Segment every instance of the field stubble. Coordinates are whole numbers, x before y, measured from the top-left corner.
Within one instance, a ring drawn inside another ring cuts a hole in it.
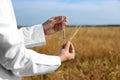
[[[35,76],[28,77],[24,77],[23,80],[120,80],[120,40],[120,27],[81,27],[79,31],[73,39],[72,42],[75,48],[76,53],[76,57],[75,60],[69,62],[63,63],[59,69],[57,71],[50,74]],[[66,30],[66,38],[64,39],[62,39],[62,33],[60,32],[57,33],[49,36],[46,36],[46,45],[44,46],[31,48],[34,50],[40,53],[48,54],[52,55],[56,55],[58,52],[60,48],[60,46],[68,40],[75,30],[77,28],[73,27],[67,27]]]

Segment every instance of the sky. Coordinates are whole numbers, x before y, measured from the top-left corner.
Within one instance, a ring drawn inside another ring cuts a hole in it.
[[[44,22],[48,19],[54,16],[57,16],[62,15],[67,16],[68,20],[68,25],[99,25],[120,24],[120,0],[12,0],[15,13],[18,25],[31,25],[40,24]]]

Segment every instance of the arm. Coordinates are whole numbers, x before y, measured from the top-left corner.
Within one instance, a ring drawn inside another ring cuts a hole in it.
[[[15,75],[20,76],[30,76],[34,75],[41,74],[49,73],[54,71],[60,66],[61,62],[70,61],[68,60],[74,59],[74,49],[71,43],[69,42],[64,45],[63,46],[60,51],[59,54],[59,56],[53,56],[40,54],[32,50],[28,49],[25,48],[27,47],[25,47],[22,39],[21,34],[18,33],[17,29],[11,28],[9,29],[9,26],[11,25],[5,26],[2,25],[2,27],[8,27],[8,29],[5,31],[1,28],[0,30],[5,32],[1,32],[0,33],[0,63],[1,65],[8,70],[11,70]]]
[[[40,54],[32,50],[28,49],[27,50],[24,44],[24,39],[23,34],[18,32],[17,27],[15,22],[11,22],[13,17],[10,16],[14,15],[11,13],[13,13],[11,9],[11,5],[10,0],[8,3],[7,1],[9,0],[1,0],[5,3],[3,4],[1,1],[2,8],[0,5],[0,18],[1,16],[0,25],[0,65],[1,65],[8,70],[11,70],[15,75],[20,76],[30,76],[40,74],[49,73],[55,71],[60,65],[62,60],[62,62],[72,59],[73,58],[67,58],[72,54],[73,56],[73,52],[71,53],[71,50],[69,53],[70,48],[70,44],[65,47],[65,50],[63,47],[62,50],[59,56],[52,56]],[[4,10],[8,10],[8,16],[1,14],[7,12]],[[4,8],[4,4],[7,5],[6,9],[1,9]],[[68,57],[65,53],[69,54],[69,56]],[[3,20],[5,21],[2,21]]]
[[[35,25],[31,27],[25,27],[20,29],[19,32],[19,33],[23,35],[24,41],[24,43],[27,48],[37,46],[44,45],[45,43],[45,37],[43,36],[48,35],[49,35],[59,31],[65,28],[66,23],[67,25],[67,20],[66,16],[55,16],[57,17],[52,17],[43,23],[44,24]]]
[[[12,71],[15,75],[20,76],[30,76],[34,75],[41,74],[49,73],[54,71],[60,66],[61,62],[60,58],[57,56],[51,56],[40,54],[39,54],[36,52],[32,50],[26,49],[23,42],[22,41],[20,36],[17,32],[15,29],[15,31],[11,29],[10,32],[0,33],[0,45],[1,43],[0,48],[0,64],[6,68],[7,69]],[[8,27],[10,26],[5,26]]]
[[[36,46],[40,46],[45,44],[45,37],[43,28],[42,24],[38,24],[40,25],[36,25],[29,27],[24,27],[19,29],[19,34],[21,34],[22,35],[24,39],[24,43],[27,48],[33,47]]]
[[[30,76],[38,74],[42,74],[52,72],[54,71],[60,66],[61,62],[60,57],[56,56],[52,56],[39,54],[36,52],[32,50],[26,48],[24,44],[24,39],[22,34],[18,32],[16,24],[16,22],[14,22],[14,15],[11,7],[11,3],[10,0],[0,0],[0,65],[1,65],[8,70],[11,70],[15,75],[20,76]],[[7,13],[9,14],[6,14]]]

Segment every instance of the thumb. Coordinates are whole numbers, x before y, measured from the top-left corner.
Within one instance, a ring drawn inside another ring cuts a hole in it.
[[[70,45],[70,41],[68,41],[65,46],[66,47],[64,48],[69,50]]]

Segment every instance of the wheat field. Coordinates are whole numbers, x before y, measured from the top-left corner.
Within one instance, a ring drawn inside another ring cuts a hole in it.
[[[72,40],[72,42],[75,48],[76,56],[75,60],[71,60],[73,61],[63,63],[58,70],[52,73],[48,74],[35,76],[27,77],[23,77],[23,79],[21,80],[120,80],[120,27],[96,27],[92,26],[94,27],[81,27],[79,31],[76,35]],[[62,37],[62,32],[59,32],[55,34],[48,36],[46,36],[46,45],[44,46],[31,48],[34,50],[40,53],[42,53],[52,55],[57,55],[61,45],[67,41],[68,41],[71,36],[74,32],[76,28],[74,27],[67,27],[66,30],[66,37],[64,40]]]

